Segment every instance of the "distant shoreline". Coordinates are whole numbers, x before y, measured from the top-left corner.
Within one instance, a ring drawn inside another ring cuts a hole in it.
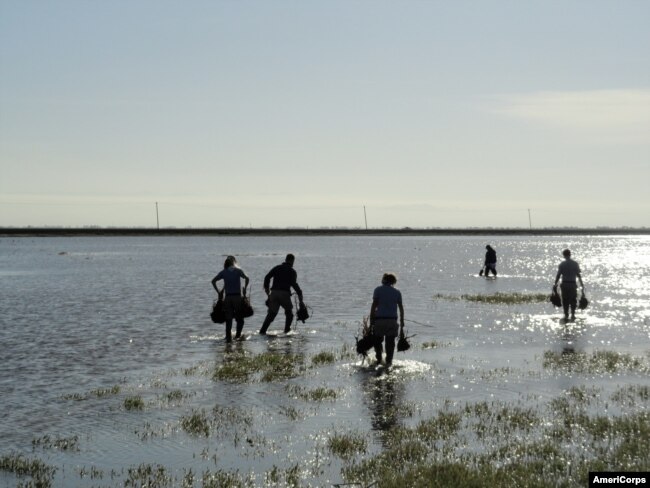
[[[462,229],[450,228],[422,229],[413,228],[367,229],[285,228],[163,228],[159,229],[149,228],[48,228],[26,227],[28,228],[0,228],[0,237],[65,237],[88,236],[547,236],[574,235],[578,236],[589,235],[650,235],[650,228],[548,228],[534,229],[512,228],[466,228]]]

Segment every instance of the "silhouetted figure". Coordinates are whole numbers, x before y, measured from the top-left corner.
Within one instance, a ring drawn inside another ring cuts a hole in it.
[[[395,341],[399,333],[403,333],[404,321],[404,312],[401,292],[393,286],[398,282],[396,276],[391,273],[385,273],[382,278],[382,285],[375,288],[370,313],[370,320],[374,342],[374,348],[378,364],[382,361],[382,343],[385,342],[386,356],[386,366],[391,367],[395,346]],[[399,327],[398,324],[398,309],[399,311]]]
[[[224,263],[224,269],[219,272],[212,280],[212,285],[220,296],[225,290],[224,307],[224,311],[226,319],[226,341],[231,343],[232,337],[232,323],[234,318],[237,324],[236,337],[237,339],[241,338],[241,334],[244,326],[244,320],[240,312],[242,300],[241,278],[244,278],[245,282],[243,290],[243,297],[246,297],[246,288],[249,283],[249,279],[242,269],[238,265],[235,256],[228,256]],[[219,290],[216,283],[220,280],[224,280],[224,290]]]
[[[295,291],[302,306],[303,302],[303,294],[297,282],[297,272],[292,268],[296,257],[292,254],[288,254],[285,259],[285,262],[274,267],[264,278],[264,289],[268,297],[267,303],[268,309],[268,313],[259,332],[263,336],[277,315],[280,307],[284,308],[285,314],[285,325],[284,332],[288,333],[291,329],[293,317],[291,297],[291,287]],[[274,284],[269,285],[272,279]]]
[[[581,288],[585,289],[582,281],[580,268],[577,262],[571,259],[571,250],[565,249],[562,254],[565,260],[558,265],[558,270],[553,288],[556,289],[561,276],[562,280],[560,287],[565,321],[569,320],[569,308],[571,312],[571,321],[575,321],[575,311],[577,304],[577,281],[579,281]]]
[[[484,266],[485,268],[485,277],[489,277],[490,270],[496,278],[497,272],[496,268],[497,258],[496,252],[490,245],[486,245],[486,250]]]

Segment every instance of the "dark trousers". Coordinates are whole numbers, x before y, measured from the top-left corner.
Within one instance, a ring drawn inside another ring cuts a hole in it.
[[[396,335],[373,335],[373,345],[377,361],[381,363],[382,355],[382,344],[385,343],[386,359],[386,364],[388,365],[392,364],[393,357],[395,348]]]
[[[242,297],[238,295],[230,295],[225,297],[224,302],[224,311],[226,318],[226,341],[232,341],[232,327],[233,319],[235,320],[237,325],[236,334],[236,338],[240,338],[244,324],[244,320],[241,315],[241,307]]]
[[[569,318],[569,308],[571,311],[571,317],[575,316],[575,312],[577,304],[577,287],[576,283],[566,283],[562,282],[561,285],[561,292],[562,302],[564,313],[565,318]]]

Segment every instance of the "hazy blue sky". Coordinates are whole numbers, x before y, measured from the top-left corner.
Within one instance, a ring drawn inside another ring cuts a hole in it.
[[[0,226],[47,225],[155,226],[158,201],[161,226],[363,226],[363,205],[367,206],[368,226],[504,226],[527,227],[530,207],[533,226],[650,226],[650,2],[645,0],[469,1],[180,1],[69,1],[0,0]]]

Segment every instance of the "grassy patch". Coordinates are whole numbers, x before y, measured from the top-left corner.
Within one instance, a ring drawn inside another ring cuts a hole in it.
[[[367,450],[367,442],[366,437],[362,433],[354,432],[349,432],[344,434],[336,433],[330,437],[327,444],[329,449],[332,454],[343,459],[347,460],[359,454],[365,453]]]
[[[441,347],[440,343],[439,343],[435,341],[431,341],[427,342],[423,342],[421,346],[423,350],[424,349],[431,349]]]
[[[125,410],[143,410],[145,405],[143,399],[139,394],[135,396],[130,396],[125,398],[123,403]]]
[[[240,475],[238,471],[232,472],[221,470],[214,472],[208,470],[203,473],[201,488],[252,488],[255,486],[254,482],[250,477],[245,478]]]
[[[548,294],[534,293],[523,293],[515,292],[509,293],[495,292],[497,293],[487,295],[481,294],[471,295],[465,294],[461,295],[461,299],[472,302],[492,304],[503,304],[510,305],[528,303],[533,303],[544,302],[548,300]]]
[[[304,371],[304,357],[300,354],[284,354],[273,352],[267,352],[257,355],[250,355],[245,353],[229,355],[224,362],[216,368],[213,374],[213,379],[216,380],[232,382],[249,382],[258,379],[265,382],[277,381],[295,377],[302,371]]]
[[[0,471],[10,472],[18,476],[30,476],[32,479],[31,486],[46,488],[52,485],[53,478],[57,468],[46,464],[38,459],[28,459],[20,455],[11,454],[0,457]]]
[[[129,468],[127,474],[127,478],[124,482],[124,488],[130,487],[137,488],[143,487],[152,488],[164,488],[171,487],[173,482],[172,478],[167,472],[166,468],[162,465],[142,464],[136,467]]]
[[[309,390],[298,385],[287,385],[286,391],[295,397],[307,401],[313,401],[320,402],[326,400],[335,400],[338,396],[337,390],[321,387]]]
[[[573,372],[578,373],[594,374],[613,373],[624,371],[635,371],[643,373],[649,372],[649,368],[643,359],[634,357],[628,354],[624,354],[612,351],[596,351],[591,354],[583,353],[572,353],[568,354],[549,351],[545,351],[543,358],[543,367],[547,369]]]
[[[201,435],[207,437],[210,435],[212,423],[210,419],[207,416],[204,410],[194,411],[188,416],[181,417],[180,424],[183,430],[192,435]]]
[[[326,364],[333,364],[336,359],[335,355],[331,352],[324,351],[317,354],[312,357],[312,366],[318,366]]]
[[[56,449],[70,451],[78,451],[78,436],[74,436],[65,438],[52,438],[49,434],[32,440],[32,447],[40,447],[44,449]]]
[[[121,389],[119,385],[114,385],[113,387],[96,389],[90,391],[90,395],[99,398],[116,395],[119,394]]]

